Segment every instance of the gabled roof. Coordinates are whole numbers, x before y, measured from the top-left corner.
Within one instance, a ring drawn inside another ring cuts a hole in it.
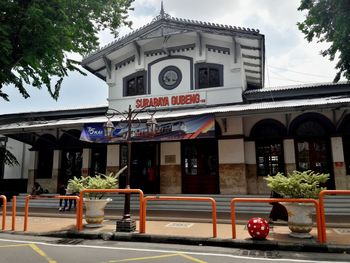
[[[255,90],[249,90],[245,91],[242,95],[246,102],[269,101],[284,100],[288,99],[293,100],[297,99],[314,98],[321,98],[325,97],[330,96],[350,95],[350,82],[339,82],[337,83],[327,82],[325,83],[315,83],[298,85],[294,85],[273,87],[264,87],[263,89]]]
[[[112,42],[83,58],[81,65],[85,68],[97,76],[105,80],[108,73],[108,67],[113,69],[113,65],[108,65],[113,57],[113,53],[130,44],[138,46],[140,42],[145,41],[150,39],[191,32],[212,34],[217,35],[232,37],[241,47],[243,63],[248,84],[260,88],[264,85],[264,62],[265,56],[264,35],[260,34],[258,30],[248,28],[231,26],[206,22],[178,18],[172,17],[164,12],[162,7],[160,14],[151,22]]]

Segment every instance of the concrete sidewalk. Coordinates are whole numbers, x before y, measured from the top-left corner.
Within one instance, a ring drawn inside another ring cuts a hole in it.
[[[115,232],[116,226],[116,220],[122,217],[122,211],[106,211],[106,219],[102,227],[98,228],[86,228],[82,231],[75,231],[75,212],[58,212],[58,210],[48,209],[39,209],[31,208],[29,213],[28,226],[28,231],[23,233],[23,211],[18,211],[16,219],[16,231],[10,231],[12,218],[9,210],[6,225],[6,233],[51,236],[58,236],[64,238],[86,238],[88,239],[99,238],[106,240],[137,241],[185,244],[253,248],[251,249],[284,250],[350,253],[350,222],[348,217],[335,216],[326,218],[327,226],[327,244],[319,244],[317,240],[317,231],[315,226],[311,233],[314,238],[308,239],[297,239],[288,236],[289,230],[285,222],[279,222],[275,223],[266,240],[252,240],[244,226],[251,217],[259,216],[266,218],[266,215],[241,214],[237,214],[237,225],[236,229],[237,237],[234,241],[232,238],[232,228],[230,220],[230,214],[226,213],[218,213],[217,218],[217,238],[213,238],[213,228],[211,222],[211,214],[206,212],[193,212],[193,213],[173,211],[147,211],[146,234],[139,234],[138,232],[128,233]],[[138,220],[138,212],[133,211],[134,219]],[[137,221],[137,232],[139,228],[139,221]]]

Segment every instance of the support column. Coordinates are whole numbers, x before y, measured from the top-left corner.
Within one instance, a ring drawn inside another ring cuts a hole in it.
[[[52,177],[52,182],[54,182],[54,185],[52,185],[52,192],[54,192],[56,193],[58,186],[57,188],[59,181],[59,176],[61,168],[61,150],[54,150],[53,159]],[[49,191],[51,192],[50,189]]]
[[[350,179],[346,177],[346,169],[344,159],[344,154],[342,141],[342,137],[332,137],[331,140],[331,146],[333,163],[333,167],[335,184],[335,188],[338,189],[349,189],[348,187],[350,183]]]
[[[30,158],[28,170],[28,174],[27,189],[27,193],[30,193],[34,183],[36,170],[38,166],[38,151],[32,151],[34,152],[30,152]]]
[[[107,145],[107,157],[106,174],[112,173],[110,172],[116,173],[120,168],[120,162],[119,164],[120,158],[119,154],[120,150],[120,146],[118,145]]]
[[[160,154],[161,158],[160,173],[160,194],[178,194],[182,193],[181,162],[181,142],[165,142],[161,143],[161,147]]]
[[[244,157],[244,138],[240,139],[234,139],[220,140],[218,141],[219,153],[219,166],[220,188],[220,194],[247,194],[247,188],[246,173]]]
[[[283,141],[284,156],[285,166],[285,174],[290,173],[295,170],[296,170],[296,159],[294,143],[294,139],[287,139]]]
[[[83,149],[82,160],[82,170],[81,172],[82,176],[88,176],[90,174],[91,160],[91,151],[93,151],[89,148],[85,148]]]

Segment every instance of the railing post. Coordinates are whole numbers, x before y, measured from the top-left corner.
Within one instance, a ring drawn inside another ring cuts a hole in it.
[[[2,212],[2,230],[5,230],[6,224],[6,216],[7,210],[6,212],[7,206],[7,199],[5,195],[1,195],[0,197],[2,198],[3,202],[2,207],[3,205]]]
[[[28,195],[26,198],[24,213],[24,227],[23,231],[27,231],[28,218],[29,206],[29,200],[31,199],[31,195]]]
[[[13,196],[12,199],[12,225],[11,230],[14,231],[15,231],[16,219],[16,196]]]
[[[232,199],[230,204],[231,206],[231,216],[232,232],[232,239],[236,239],[236,231],[235,216],[235,199]]]

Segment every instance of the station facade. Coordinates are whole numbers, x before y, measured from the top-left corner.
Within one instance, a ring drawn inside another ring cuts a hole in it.
[[[123,115],[115,114],[111,119],[116,127],[112,138],[104,139],[103,126],[107,120],[105,113],[109,108],[123,113],[130,107],[138,113],[133,125],[131,167],[131,188],[141,188],[145,193],[160,194],[269,194],[264,177],[281,172],[286,173],[296,170],[310,170],[330,174],[328,189],[350,189],[350,124],[349,119],[350,87],[348,83],[327,83],[281,87],[264,87],[265,47],[264,36],[257,30],[175,18],[161,10],[160,14],[150,23],[111,43],[83,59],[82,66],[108,84],[108,103],[105,107],[24,114],[1,115],[0,133],[12,140],[24,143],[28,149],[23,153],[29,156],[28,169],[24,171],[28,191],[36,180],[51,192],[56,192],[60,184],[75,176],[93,175],[97,172],[104,173],[115,172],[127,163],[127,146],[122,136]],[[157,126],[152,135],[143,131],[151,114],[157,121]],[[4,173],[2,180],[10,180],[16,177]],[[122,188],[124,182],[121,176],[120,183]]]

